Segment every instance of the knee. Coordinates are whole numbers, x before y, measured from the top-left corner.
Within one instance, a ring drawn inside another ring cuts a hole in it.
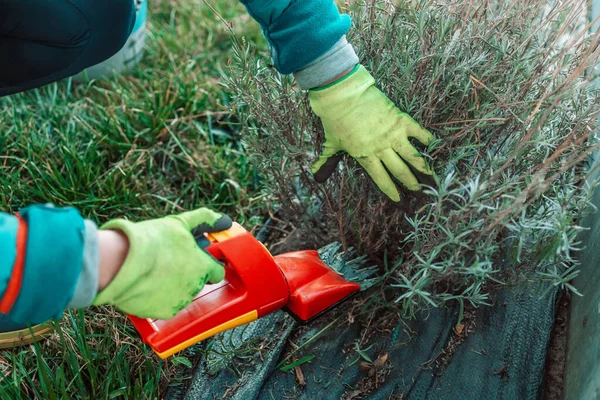
[[[37,9],[33,10],[18,10],[14,13],[22,18],[12,22],[18,24],[22,27],[17,30],[17,38],[27,40],[33,43],[45,44],[67,50],[82,49],[89,43],[91,34],[91,27],[87,17],[82,11],[68,1],[56,1],[43,4],[34,3]]]
[[[1,0],[0,27],[11,31],[11,36],[3,37],[0,31],[0,48],[2,48],[2,60],[9,59],[9,63],[0,62],[0,96],[40,86],[78,73],[113,56],[124,46],[135,24],[135,9],[133,0],[68,0],[56,1],[38,0],[30,2],[17,1],[4,4]]]
[[[104,14],[106,18],[96,19],[92,22],[92,39],[98,46],[98,50],[105,58],[109,58],[123,48],[131,33],[135,23],[135,19],[136,15],[134,1],[132,0],[101,0],[96,2],[102,5]]]
[[[89,40],[87,44],[85,53],[86,67],[103,61],[109,58],[120,50],[125,44],[130,35],[135,23],[136,12],[133,0],[69,0],[85,15],[89,30]]]
[[[2,51],[1,59],[10,61],[1,65],[0,87],[19,86],[26,83],[59,75],[71,65],[75,64],[85,52],[91,41],[91,27],[84,13],[68,1],[42,1],[35,2],[17,1],[0,6],[0,22],[0,47]]]
[[[54,42],[58,42],[64,48],[80,49],[83,63],[87,67],[105,60],[118,52],[125,44],[130,35],[135,23],[135,9],[134,0],[67,0],[59,4],[69,4],[61,8],[60,12],[56,12],[55,17],[59,22],[51,25],[58,27],[57,32],[53,32],[52,36],[57,36]]]
[[[91,27],[91,33],[90,44],[93,48],[91,50],[96,63],[109,58],[121,50],[127,41],[135,23],[135,8],[133,0],[95,0],[97,1],[83,0],[88,3],[92,3],[95,9],[92,17],[88,17]]]

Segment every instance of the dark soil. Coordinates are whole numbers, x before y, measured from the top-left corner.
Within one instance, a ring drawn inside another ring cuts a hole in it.
[[[563,292],[559,300],[554,326],[551,335],[546,358],[544,382],[540,400],[563,400],[564,376],[570,296],[569,292]],[[267,225],[277,225],[278,229],[269,229],[271,226],[266,227],[260,238],[276,254],[311,247],[307,244],[308,240],[298,230],[287,224],[282,225],[279,220],[271,221]],[[367,398],[369,393],[376,391],[378,386],[383,383],[393,367],[387,358],[387,354],[380,354],[375,364],[360,363],[365,376],[361,379],[355,389],[346,391],[344,400],[355,400]],[[474,310],[466,310],[462,324],[454,328],[454,334],[452,340],[440,355],[432,360],[430,366],[436,373],[441,374],[451,359],[455,350],[475,328],[476,322]],[[302,333],[303,328],[301,326],[295,333]],[[402,395],[399,395],[398,399],[403,399]]]
[[[551,335],[546,362],[545,371],[545,379],[543,400],[563,400],[564,377],[564,373],[566,354],[568,319],[570,297],[569,293],[563,293],[559,302],[554,326]]]

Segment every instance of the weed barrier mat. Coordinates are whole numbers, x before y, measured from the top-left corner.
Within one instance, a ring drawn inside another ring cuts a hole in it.
[[[493,306],[474,310],[470,320],[457,333],[458,307],[436,309],[371,338],[361,349],[373,363],[358,362],[354,344],[361,341],[363,333],[359,323],[340,323],[325,329],[335,317],[345,318],[343,308],[306,326],[300,326],[285,313],[279,312],[255,322],[242,331],[234,330],[201,346],[210,346],[213,352],[224,354],[244,342],[254,339],[258,349],[250,361],[234,364],[222,359],[219,371],[215,371],[215,359],[201,357],[192,371],[188,371],[189,380],[183,385],[172,387],[166,396],[166,400],[221,399],[251,400],[310,399],[465,399],[538,399],[543,397],[544,366],[557,307],[558,291],[553,289],[544,298],[536,288],[522,287],[498,292]],[[322,331],[316,339],[305,345],[283,365],[293,365],[294,361],[311,360],[282,373],[280,363],[295,346],[300,346]]]

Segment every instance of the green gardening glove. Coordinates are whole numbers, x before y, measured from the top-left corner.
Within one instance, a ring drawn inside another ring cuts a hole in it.
[[[324,150],[312,169],[316,181],[322,183],[332,174],[341,158],[337,153],[345,152],[357,160],[375,182],[379,189],[397,203],[400,199],[400,195],[390,174],[410,190],[420,190],[419,182],[407,164],[426,176],[433,176],[433,172],[420,154],[408,140],[412,137],[427,146],[434,137],[407,114],[402,112],[379,90],[375,86],[375,80],[363,66],[359,65],[345,77],[325,87],[309,91],[310,104],[315,113],[322,121],[325,133]]]
[[[189,304],[207,282],[216,283],[222,280],[225,274],[223,266],[199,247],[192,233],[216,232],[229,229],[233,223],[229,217],[206,208],[201,208],[193,211],[158,219],[135,223],[120,219],[109,221],[101,229],[121,230],[129,239],[129,252],[123,265],[111,283],[97,295],[94,305],[112,304],[126,313],[144,318],[169,319]]]

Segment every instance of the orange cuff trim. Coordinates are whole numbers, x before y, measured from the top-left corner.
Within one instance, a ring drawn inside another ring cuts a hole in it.
[[[13,267],[12,274],[4,294],[0,303],[0,313],[7,314],[11,311],[14,304],[21,290],[24,269],[26,248],[28,233],[28,227],[26,222],[22,219],[20,215],[15,214],[19,221],[19,225],[17,233],[17,252],[15,262]]]

